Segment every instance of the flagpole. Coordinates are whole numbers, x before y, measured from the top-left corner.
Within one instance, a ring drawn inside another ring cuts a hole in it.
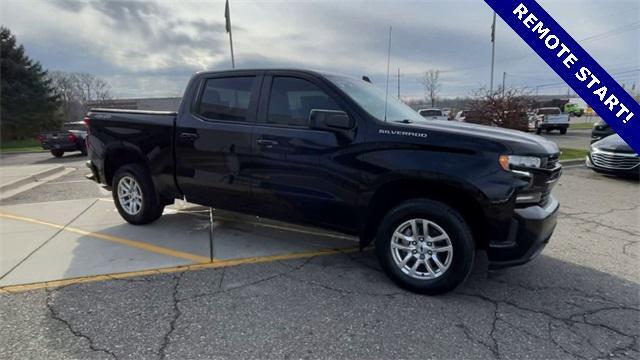
[[[230,0],[226,0],[225,5],[225,19],[226,21],[225,25],[226,31],[229,35],[230,46],[231,58],[232,68],[235,69],[235,63],[233,47],[232,33],[230,16],[229,1]]]
[[[230,47],[231,56],[232,68],[235,69],[235,63],[233,45],[232,34],[231,29],[229,29],[229,33]]]

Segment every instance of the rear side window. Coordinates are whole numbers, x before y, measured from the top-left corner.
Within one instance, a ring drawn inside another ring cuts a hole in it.
[[[255,76],[248,77],[235,77],[207,79],[205,85],[203,92],[197,107],[197,114],[205,118],[213,120],[222,120],[243,122],[247,121],[247,114],[249,107],[252,91],[255,84]]]
[[[438,110],[424,110],[420,112],[420,115],[425,116],[443,116],[443,115],[442,111]]]
[[[273,77],[267,116],[267,123],[274,124],[294,126],[308,126],[309,115],[312,109],[325,110],[342,110],[325,92],[309,81],[302,79],[290,77]]]

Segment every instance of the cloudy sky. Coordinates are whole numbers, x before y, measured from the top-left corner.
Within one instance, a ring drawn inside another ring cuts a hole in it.
[[[464,96],[489,82],[491,45],[490,40],[491,9],[481,0],[395,1],[270,1],[230,0],[237,67],[301,67],[343,73],[355,76],[369,75],[375,83],[384,86],[386,77],[388,32],[392,25],[391,93],[397,92],[397,68],[401,73],[401,92],[403,96],[418,97],[424,93],[417,79],[425,69],[439,69],[442,73],[442,96]],[[30,56],[51,70],[92,73],[108,80],[116,97],[180,96],[190,74],[201,70],[230,69],[229,43],[224,24],[224,0],[188,1],[151,0],[147,1],[2,0],[0,4],[0,23],[13,31]],[[538,0],[542,5],[601,65],[621,83],[640,86],[640,2],[636,0]],[[508,85],[538,88],[540,93],[558,94],[567,92],[567,86],[499,19],[496,46],[496,82],[500,82],[505,71]]]

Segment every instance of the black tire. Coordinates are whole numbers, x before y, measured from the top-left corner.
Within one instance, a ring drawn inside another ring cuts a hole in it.
[[[50,151],[53,156],[57,158],[61,158],[63,156],[64,152],[65,151],[59,150],[52,150]]]
[[[390,278],[400,286],[410,291],[422,294],[435,295],[445,293],[452,290],[462,283],[469,275],[473,266],[475,254],[475,246],[472,234],[464,219],[457,211],[443,203],[426,199],[415,199],[404,202],[387,213],[378,229],[375,242],[376,253],[382,267]],[[391,240],[397,227],[409,220],[416,218],[425,219],[435,223],[443,229],[449,236],[453,250],[451,262],[448,269],[441,275],[432,279],[417,279],[406,274],[396,265],[391,248]]]
[[[112,195],[119,214],[128,222],[135,225],[141,225],[150,223],[158,219],[162,214],[165,206],[159,201],[159,197],[147,169],[140,165],[136,164],[129,164],[121,167],[117,170],[113,178],[112,185]],[[142,195],[142,205],[138,213],[132,214],[128,213],[120,202],[118,194],[118,189],[120,181],[127,176],[133,178],[140,188]]]
[[[564,135],[565,134],[567,133],[567,128],[563,128],[561,129],[560,130],[560,134]]]
[[[536,134],[539,134],[537,135],[541,134],[542,130],[541,128],[537,128],[536,130]]]

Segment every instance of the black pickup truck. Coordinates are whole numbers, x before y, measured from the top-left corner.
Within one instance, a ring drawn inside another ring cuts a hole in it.
[[[38,135],[38,139],[44,150],[49,150],[53,156],[59,158],[63,156],[65,152],[71,152],[80,151],[82,155],[86,155],[85,139],[87,135],[87,126],[84,122],[81,121],[77,122],[65,122],[60,130],[51,132],[44,132]]]
[[[561,175],[558,146],[538,136],[510,130],[455,122],[427,122],[411,108],[385,94],[367,81],[336,75],[300,70],[238,70],[197,73],[190,81],[177,112],[161,112],[93,109],[87,114],[89,163],[94,180],[112,189],[118,212],[131,224],[148,224],[161,216],[164,206],[183,196],[192,203],[291,222],[317,226],[359,236],[362,249],[373,241],[379,261],[389,276],[400,285],[415,292],[434,294],[449,291],[465,280],[472,267],[476,249],[486,249],[492,268],[523,264],[538,255],[553,233],[559,204],[550,192]]]

